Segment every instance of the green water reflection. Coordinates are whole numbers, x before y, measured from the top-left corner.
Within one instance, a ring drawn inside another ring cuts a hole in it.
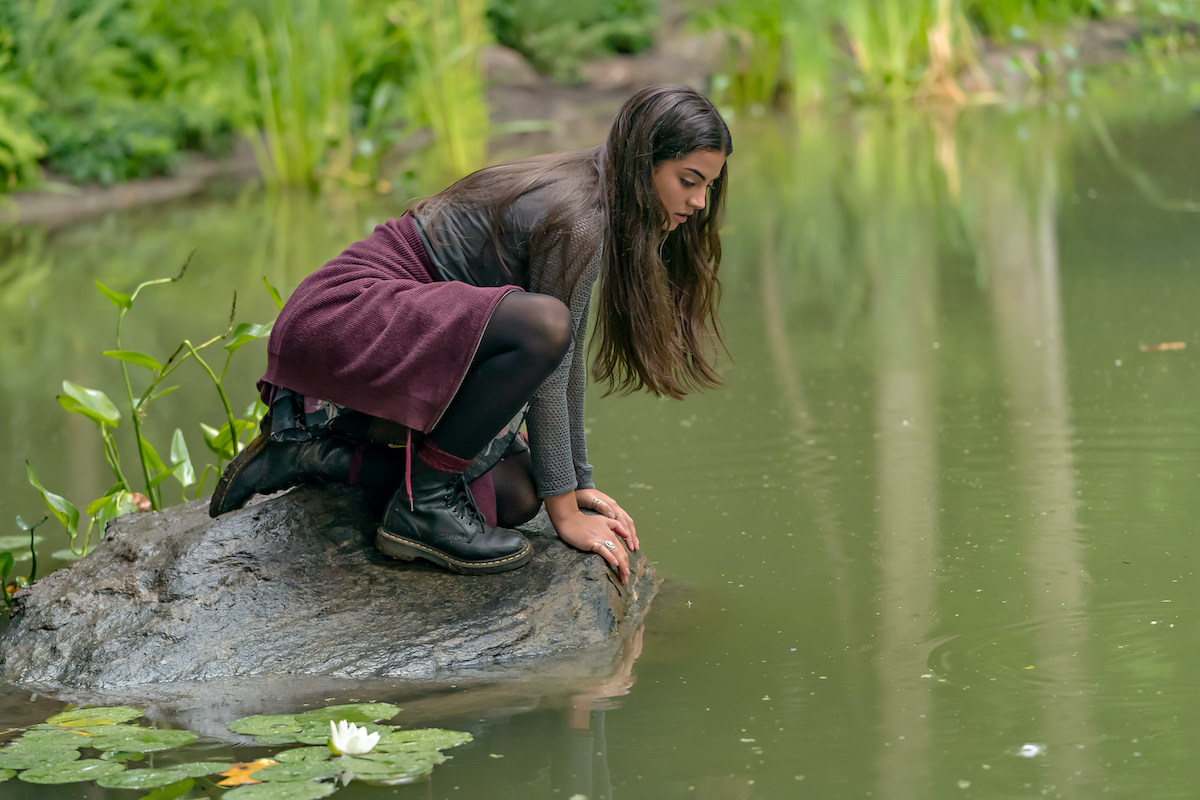
[[[1195,214],[1165,210],[1129,180],[1133,164],[1167,197],[1188,199],[1196,193],[1200,120],[1182,113],[1109,123],[1121,162],[1100,147],[1089,109],[1064,105],[1020,112],[993,109],[935,118],[882,114],[740,123],[726,243],[724,318],[730,352],[725,389],[682,402],[593,396],[588,409],[597,480],[635,513],[648,555],[669,580],[651,613],[630,693],[604,703],[601,769],[619,798],[916,797],[1190,797],[1200,777],[1192,752],[1199,707],[1195,521],[1200,518],[1200,435]],[[106,487],[97,443],[52,403],[59,379],[105,386],[96,351],[108,346],[113,316],[91,286],[92,278],[120,288],[173,270],[196,246],[193,275],[128,324],[151,350],[222,328],[233,288],[245,320],[270,315],[262,275],[284,289],[400,204],[271,199],[250,192],[87,222],[53,234],[22,231],[2,266],[4,346],[0,346],[8,454],[0,466],[0,520],[36,514],[38,497],[24,484],[23,459],[33,459],[46,485],[91,497]],[[463,709],[447,696],[420,700],[420,723],[468,729],[478,737],[418,788],[345,790],[345,797],[569,797],[558,778],[566,724],[562,696],[498,692]],[[194,393],[176,392],[178,414],[214,417],[214,401],[199,385]],[[261,347],[239,364],[247,403],[263,359]],[[60,797],[108,796],[94,788],[63,790]],[[1163,342],[1185,342],[1183,350],[1142,350]],[[48,796],[11,782],[17,796]],[[46,700],[27,712],[43,719]]]

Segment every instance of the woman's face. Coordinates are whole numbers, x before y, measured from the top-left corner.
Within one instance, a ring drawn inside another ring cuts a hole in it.
[[[693,213],[705,207],[708,189],[720,174],[726,160],[724,153],[718,150],[695,150],[680,158],[665,161],[654,168],[653,175],[654,184],[658,195],[668,213],[668,220],[665,230],[671,231],[688,220]]]

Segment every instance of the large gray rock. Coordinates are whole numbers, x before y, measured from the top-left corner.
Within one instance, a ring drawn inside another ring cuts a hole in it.
[[[376,521],[361,493],[354,490],[300,489],[211,521],[204,501],[122,518],[112,524],[104,541],[82,561],[46,577],[18,596],[17,609],[0,643],[0,675],[5,681],[47,688],[79,689],[286,675],[365,679],[398,678],[416,681],[495,680],[536,663],[561,661],[564,653],[586,653],[598,664],[610,664],[621,630],[638,622],[658,585],[656,573],[640,553],[631,554],[632,575],[628,586],[620,586],[599,557],[568,548],[546,529],[530,534],[535,553],[530,565],[504,574],[465,577],[451,574],[421,562],[397,562],[378,555],[371,545]]]

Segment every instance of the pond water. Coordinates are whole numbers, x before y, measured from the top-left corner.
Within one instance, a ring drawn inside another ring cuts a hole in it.
[[[336,796],[458,798],[606,796],[634,798],[1192,797],[1200,780],[1194,721],[1200,718],[1200,601],[1194,569],[1200,560],[1200,334],[1197,226],[1200,120],[1183,96],[1136,88],[1137,110],[1115,114],[1067,101],[1022,111],[993,108],[942,116],[865,113],[837,117],[738,121],[724,259],[727,386],[682,402],[591,396],[587,415],[598,484],[633,512],[646,553],[666,579],[641,635],[606,685],[539,692],[536,684],[465,691],[297,684],[229,714],[293,712],[281,698],[393,700],[407,709],[397,722],[465,729],[476,736],[425,782],[391,789],[351,785]],[[114,347],[115,309],[93,289],[94,279],[125,292],[142,280],[173,274],[195,248],[188,275],[178,284],[147,289],[125,322],[125,346],[164,355],[184,336],[199,342],[223,330],[235,288],[239,320],[267,321],[274,310],[261,278],[284,290],[401,205],[397,200],[277,197],[231,188],[204,199],[85,221],[55,232],[16,230],[3,246],[0,380],[3,390],[0,520],[41,518],[41,502],[24,478],[27,458],[46,486],[84,504],[111,484],[92,423],[65,414],[53,400],[63,377],[120,396],[119,377],[98,351]],[[213,389],[194,375],[146,423],[162,450],[177,419],[220,421]],[[64,704],[7,686],[0,690],[0,730],[43,720]],[[265,352],[260,342],[236,354],[229,377],[238,409],[249,403]],[[0,788],[3,797],[138,797],[88,784],[51,788],[11,781]],[[207,730],[188,758],[231,760],[270,754],[266,748],[233,747]],[[46,523],[40,573],[66,538]],[[194,457],[205,449],[194,426],[185,431]],[[590,699],[591,715],[570,713]]]

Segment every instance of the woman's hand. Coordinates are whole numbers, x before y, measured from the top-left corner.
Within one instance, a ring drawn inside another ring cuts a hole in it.
[[[632,534],[623,525],[622,521],[595,514],[585,514],[578,508],[573,492],[545,498],[546,508],[556,532],[563,541],[582,551],[596,553],[605,559],[616,572],[622,584],[627,584],[630,573],[628,563],[629,555],[624,544]]]
[[[635,525],[631,517],[608,495],[594,488],[576,490],[575,495],[579,508],[593,511],[610,519],[622,523],[622,528],[626,533],[620,534],[624,537],[628,550],[634,551],[640,548]]]

